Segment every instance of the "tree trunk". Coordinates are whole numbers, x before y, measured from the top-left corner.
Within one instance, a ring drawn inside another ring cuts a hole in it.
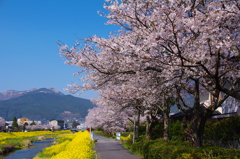
[[[202,135],[204,134],[198,132],[202,132],[204,130],[201,130],[200,126],[199,128],[201,121],[201,117],[195,117],[195,118],[192,122],[191,126],[189,127],[192,127],[192,131],[190,128],[188,135],[189,135],[189,141],[191,146],[194,147],[202,147],[202,140],[203,136]]]
[[[204,132],[205,126],[208,116],[206,116],[204,115],[201,119],[201,121],[198,127],[198,133],[197,131],[198,140],[198,144],[199,142],[198,147],[202,147],[203,146]]]
[[[196,147],[202,147],[202,139],[201,141],[202,136],[198,136],[201,135],[198,133],[202,127],[200,128],[199,126],[201,122],[201,116],[203,112],[201,112],[200,103],[200,97],[199,84],[199,80],[195,80],[194,99],[193,113],[189,128],[191,128],[189,132],[189,138],[191,146]]]
[[[147,122],[146,129],[146,138],[147,140],[151,140],[151,129],[152,121],[148,115],[146,118]]]
[[[162,102],[163,107],[162,111],[163,111],[164,124],[163,139],[164,141],[168,141],[169,139],[169,117],[170,109],[170,105],[169,101],[167,101],[166,97],[165,99],[165,94],[163,94],[163,102],[162,100],[163,104]]]
[[[199,82],[198,80],[195,80],[194,97],[194,105],[192,109],[192,111],[188,117],[189,118],[189,122],[187,122],[187,114],[185,114],[185,116],[183,119],[183,126],[185,134],[185,139],[189,141],[190,145],[193,147],[202,147],[203,141],[203,137],[204,129],[207,117],[206,115],[205,117],[205,112],[202,110],[200,105]]]
[[[213,111],[209,109],[201,107],[200,103],[199,86],[199,81],[197,80],[195,80],[194,97],[194,105],[192,109],[192,112],[190,116],[184,115],[183,121],[182,121],[185,134],[185,139],[189,141],[190,145],[193,147],[202,147],[203,145],[203,138],[205,125],[208,118],[209,117],[210,117]],[[189,118],[189,121],[187,123],[187,117]]]
[[[133,142],[133,144],[138,137],[139,135],[139,128],[140,114],[140,110],[137,110],[137,119],[134,119],[134,133],[133,131],[134,135]]]
[[[207,120],[208,116],[205,115],[201,116],[200,116],[194,119],[196,119],[195,121],[191,121],[192,123],[187,126],[189,124],[183,123],[183,124],[185,135],[185,140],[189,141],[189,144],[193,147],[202,147],[203,145],[203,138],[205,125]],[[186,122],[186,120],[184,121],[183,119],[183,122]]]
[[[164,122],[164,126],[163,139],[164,141],[168,141],[169,139],[169,115],[170,109],[167,107],[163,112]]]

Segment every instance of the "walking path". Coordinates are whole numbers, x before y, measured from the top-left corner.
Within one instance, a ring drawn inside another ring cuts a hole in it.
[[[124,148],[118,141],[114,139],[110,139],[102,136],[96,133],[93,133],[93,138],[98,140],[97,141],[95,144],[95,151],[96,151],[99,158],[102,159],[141,159],[141,158],[129,152],[129,150]]]

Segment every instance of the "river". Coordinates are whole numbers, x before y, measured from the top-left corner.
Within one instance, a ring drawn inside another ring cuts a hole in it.
[[[32,146],[31,146],[28,148],[23,149],[19,150],[17,150],[8,154],[3,156],[4,155],[0,155],[0,159],[31,159],[36,156],[38,152],[39,152],[43,149],[47,147],[51,146],[51,145],[53,141],[53,139],[47,139],[43,141],[37,141],[33,142]]]

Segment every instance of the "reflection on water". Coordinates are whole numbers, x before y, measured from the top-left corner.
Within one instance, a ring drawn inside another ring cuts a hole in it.
[[[51,145],[51,144],[53,141],[53,139],[47,139],[43,141],[35,141],[32,146],[28,147],[30,148],[15,151],[4,156],[0,156],[0,159],[31,159],[36,156],[38,152],[39,152],[46,147],[52,146]]]

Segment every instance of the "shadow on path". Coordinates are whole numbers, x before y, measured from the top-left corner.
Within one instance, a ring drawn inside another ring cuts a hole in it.
[[[141,158],[129,152],[129,150],[125,149],[118,141],[114,139],[110,139],[102,136],[96,133],[93,133],[93,138],[98,140],[97,141],[95,144],[95,149],[97,153],[99,158],[102,159],[141,159]]]

